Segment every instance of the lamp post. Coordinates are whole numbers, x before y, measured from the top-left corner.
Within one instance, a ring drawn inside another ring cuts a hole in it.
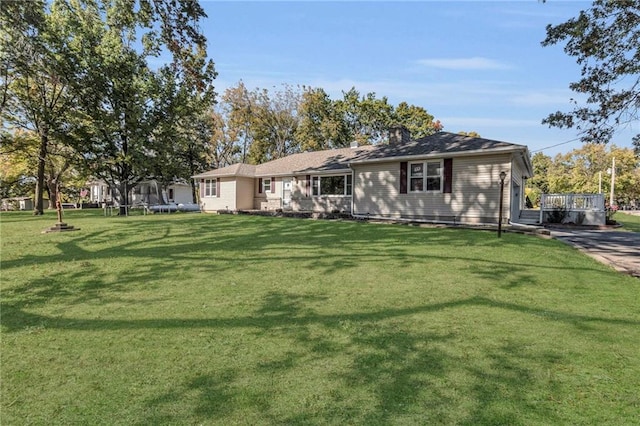
[[[501,237],[502,229],[503,206],[504,182],[504,181],[506,177],[506,173],[505,171],[501,171],[499,177],[500,175],[500,190],[499,207],[498,230],[498,235],[499,239]]]

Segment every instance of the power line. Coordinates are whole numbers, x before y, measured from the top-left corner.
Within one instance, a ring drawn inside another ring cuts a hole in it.
[[[563,142],[549,146],[536,150],[531,151],[531,153],[534,153],[542,151],[548,149],[563,145],[580,140],[580,137],[579,137],[577,138],[576,138]]]

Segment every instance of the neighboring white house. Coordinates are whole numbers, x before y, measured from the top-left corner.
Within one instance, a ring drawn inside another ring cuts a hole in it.
[[[180,204],[187,204],[193,202],[192,197],[191,187],[189,183],[183,180],[177,180],[165,189],[162,189],[156,180],[147,180],[139,183],[130,190],[129,197],[129,201],[132,206],[145,205],[152,205],[163,204],[158,194],[162,194],[165,203]],[[100,203],[104,202],[111,203],[115,206],[118,206],[117,195],[117,190],[101,180],[88,182],[90,202],[95,203]]]
[[[462,223],[497,223],[499,215],[500,185],[500,174],[505,171],[503,210],[503,222],[518,218],[524,206],[524,183],[533,173],[527,146],[443,132],[412,141],[408,132],[405,128],[392,129],[388,145],[365,146],[294,154],[259,165],[237,164],[199,174],[192,177],[199,183],[201,209],[206,212],[248,210],[282,210],[325,212],[347,212],[357,217],[386,218]]]

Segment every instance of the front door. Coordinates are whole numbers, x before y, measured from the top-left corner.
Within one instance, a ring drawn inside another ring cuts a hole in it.
[[[291,208],[290,207],[291,201],[291,197],[292,185],[291,178],[283,178],[282,183],[283,181],[282,192],[283,190],[282,197],[282,205],[283,209]]]
[[[511,214],[511,220],[514,221],[518,219],[520,215],[521,205],[520,195],[521,189],[520,185],[514,181],[512,181],[512,190],[510,216]]]

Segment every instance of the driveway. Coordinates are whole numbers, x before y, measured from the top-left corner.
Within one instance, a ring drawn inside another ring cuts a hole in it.
[[[550,231],[552,237],[572,245],[576,247],[585,253],[601,262],[609,265],[621,272],[640,278],[640,233],[619,231],[601,230],[590,230],[558,229]]]

